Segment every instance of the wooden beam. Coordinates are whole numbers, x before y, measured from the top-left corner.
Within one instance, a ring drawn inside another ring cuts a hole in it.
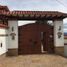
[[[35,16],[36,18],[40,17],[40,15],[36,14]]]
[[[58,16],[55,14],[51,16],[53,17],[53,18]]]
[[[57,15],[57,17],[62,17],[64,15]]]
[[[41,15],[41,19],[42,18],[46,17],[46,15]]]
[[[31,14],[30,17],[34,17],[34,14]]]
[[[46,15],[46,17],[47,19],[52,18],[52,15]]]
[[[29,17],[29,14],[24,14],[24,17]]]

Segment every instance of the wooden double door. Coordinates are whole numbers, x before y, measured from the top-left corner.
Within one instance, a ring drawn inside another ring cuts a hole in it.
[[[18,48],[19,46],[18,50],[19,54],[38,54],[42,53],[43,50],[43,52],[46,51],[49,53],[53,53],[54,51],[54,46],[53,41],[54,43],[53,38],[53,27],[47,24],[43,24],[31,23],[33,24],[29,24],[22,26],[21,26],[18,28],[19,32],[18,37],[19,35],[19,39],[17,40],[19,40],[18,44],[19,42]]]

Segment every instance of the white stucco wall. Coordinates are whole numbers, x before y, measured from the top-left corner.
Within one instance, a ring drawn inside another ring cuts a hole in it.
[[[60,46],[64,46],[64,39],[63,26],[63,20],[57,20],[55,21],[54,22],[54,44],[56,47]],[[58,34],[57,33],[59,32],[58,28],[59,30],[59,26],[61,26],[61,28],[60,32],[62,32],[61,38],[58,38]]]
[[[8,45],[9,43],[8,48],[9,49],[18,48],[18,21],[16,20],[14,21],[10,20],[12,21],[8,21],[9,31],[8,29],[9,39]],[[10,36],[11,33],[15,33],[16,35],[15,36],[15,40],[12,40],[12,36]],[[11,30],[12,27],[14,27],[14,31]]]
[[[8,48],[7,50],[8,41],[7,38],[8,40],[8,36],[0,36],[0,55],[6,52],[7,52]],[[1,28],[0,31],[0,35],[4,35],[7,34],[7,29]],[[1,48],[1,44],[2,42],[2,46]]]

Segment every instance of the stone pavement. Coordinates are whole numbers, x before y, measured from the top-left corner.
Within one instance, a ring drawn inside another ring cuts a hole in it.
[[[67,67],[67,58],[65,58],[61,56],[57,55],[46,54],[42,54],[40,55],[22,55],[10,57],[0,56],[0,67]]]

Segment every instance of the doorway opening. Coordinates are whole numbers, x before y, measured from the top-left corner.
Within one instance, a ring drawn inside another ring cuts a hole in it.
[[[53,52],[53,49],[51,47],[55,46],[53,45],[53,41],[52,40],[53,38],[51,40],[49,36],[53,34],[53,27],[45,22],[41,21],[37,21],[37,24],[35,20],[33,23],[28,21],[27,20],[28,23],[21,22],[23,23],[25,23],[19,26],[18,27],[18,33],[19,31],[18,36],[19,36],[18,39],[19,43],[18,41],[19,44],[18,49],[19,54],[38,54],[47,52],[48,54],[49,51]],[[38,24],[38,22],[39,22],[39,23]],[[44,24],[43,25],[43,23],[44,23]]]
[[[47,43],[46,38],[47,40],[46,36],[47,38],[46,33],[47,32],[41,32],[41,52],[43,53],[47,52]]]

